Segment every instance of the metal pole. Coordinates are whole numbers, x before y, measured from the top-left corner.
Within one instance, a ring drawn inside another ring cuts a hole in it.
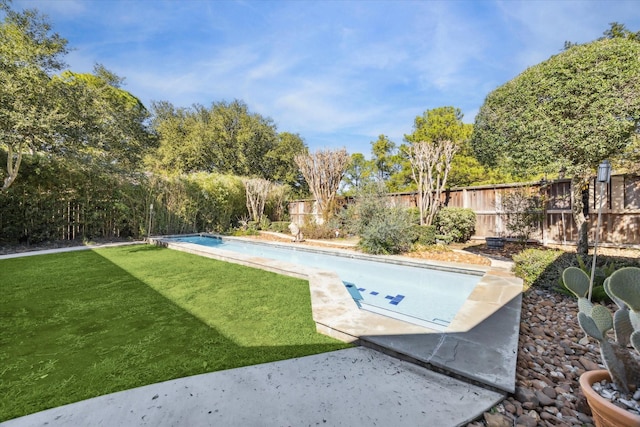
[[[596,264],[597,250],[597,246],[599,238],[600,233],[603,198],[604,187],[606,183],[604,182],[600,182],[600,197],[598,213],[596,233],[595,232],[594,248],[592,264],[590,280],[589,291],[588,296],[588,300],[591,301],[592,292],[594,281]]]
[[[600,182],[600,198],[596,231],[594,243],[594,250],[588,296],[588,300],[591,301],[592,292],[594,281],[596,264],[596,260],[598,239],[600,235],[602,209],[604,185],[609,182],[611,173],[611,163],[607,160],[603,160],[598,167],[598,173],[595,182]]]
[[[152,224],[153,208],[153,204],[150,204],[149,218],[148,231],[148,240],[150,237]]]

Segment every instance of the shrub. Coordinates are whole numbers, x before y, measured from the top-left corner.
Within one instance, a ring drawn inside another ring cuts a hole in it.
[[[563,251],[555,250],[526,249],[512,257],[515,264],[514,269],[515,275],[523,280],[525,290],[533,286],[538,286],[550,288],[557,282],[559,275],[557,267],[553,266],[564,253]]]
[[[289,234],[289,230],[288,227],[290,223],[289,221],[275,221],[270,224],[269,229],[271,231]]]
[[[310,221],[304,224],[301,228],[300,226],[304,239],[326,239],[335,238],[335,230],[327,224],[318,224],[312,221]]]
[[[530,191],[520,188],[504,194],[501,200],[500,208],[503,212],[501,216],[506,228],[510,235],[516,237],[519,243],[524,247],[532,234],[539,230],[542,219],[542,203],[539,196],[530,194]]]
[[[428,226],[412,225],[410,229],[411,239],[412,243],[416,243],[427,246],[432,245],[436,243],[436,226]]]
[[[412,240],[412,234],[410,231],[412,226],[410,215],[405,209],[397,207],[388,208],[382,207],[375,217],[368,221],[367,225],[362,231],[358,245],[363,252],[374,254],[395,254],[409,251]]]
[[[524,250],[512,257],[515,264],[514,271],[516,276],[522,278],[524,282],[525,290],[533,286],[550,289],[565,294],[569,294],[562,281],[562,273],[566,268],[574,266],[581,269],[590,276],[591,270],[591,263],[589,259],[585,262],[573,253],[569,253],[559,250],[544,250],[531,248]],[[597,301],[607,301],[608,299],[602,285],[606,277],[617,269],[629,266],[640,266],[640,262],[636,259],[607,256],[599,256],[594,280],[593,299]]]
[[[597,258],[597,262],[594,274],[594,279],[592,293],[592,300],[607,303],[612,302],[604,289],[604,281],[617,270],[624,267],[640,267],[640,263],[632,259],[617,257],[601,256]],[[590,256],[586,258],[586,262],[580,254],[571,259],[571,266],[564,265],[556,267],[559,275],[558,284],[553,290],[569,295],[575,295],[568,290],[564,283],[562,275],[562,271],[570,266],[576,267],[583,271],[587,276],[591,277],[592,261],[594,260]]]
[[[475,231],[476,216],[473,210],[466,208],[444,207],[437,214],[434,222],[439,233],[446,236],[450,236],[454,242],[465,242],[469,240]]]
[[[269,230],[271,223],[271,222],[268,217],[264,216],[262,216],[258,224],[259,230]]]
[[[409,213],[411,218],[412,223],[416,225],[420,225],[420,212],[418,207],[410,207],[406,209]]]
[[[348,206],[341,216],[349,232],[360,236],[359,247],[364,252],[376,254],[393,254],[408,251],[414,238],[412,214],[407,209],[391,205],[385,193],[384,185],[374,184],[363,187],[355,197],[355,203]]]
[[[450,244],[453,240],[454,239],[450,236],[444,235],[435,235],[436,244],[442,244],[446,245]]]

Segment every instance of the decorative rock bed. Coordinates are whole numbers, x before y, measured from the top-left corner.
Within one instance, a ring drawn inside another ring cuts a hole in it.
[[[467,426],[587,426],[593,424],[588,405],[579,388],[578,377],[586,370],[602,369],[599,353],[594,343],[583,345],[578,342],[584,335],[576,320],[577,304],[574,298],[543,290],[532,289],[523,296],[516,384],[516,392],[484,415],[484,420],[474,422]]]

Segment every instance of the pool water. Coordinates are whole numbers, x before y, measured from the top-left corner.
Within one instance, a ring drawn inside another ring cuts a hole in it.
[[[352,297],[360,308],[423,326],[442,330],[446,328],[482,277],[480,272],[464,272],[444,271],[423,267],[354,258],[346,256],[332,255],[312,250],[270,245],[202,236],[188,236],[166,239],[170,241],[192,243],[264,258],[273,259],[334,272],[338,274]]]

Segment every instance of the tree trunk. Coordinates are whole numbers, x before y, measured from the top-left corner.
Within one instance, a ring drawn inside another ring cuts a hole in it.
[[[588,177],[578,175],[574,175],[571,182],[571,198],[572,214],[578,234],[577,247],[576,252],[581,255],[588,255],[588,222],[584,214],[584,205],[582,195],[584,188],[588,186]]]
[[[8,189],[12,184],[16,178],[21,164],[23,143],[20,143],[15,153],[11,144],[8,144],[7,157],[7,176],[4,178],[2,188],[1,186],[0,191],[4,191]]]

